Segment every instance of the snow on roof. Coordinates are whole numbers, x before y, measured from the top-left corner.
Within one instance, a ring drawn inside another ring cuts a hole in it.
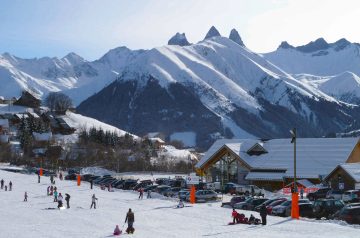
[[[9,123],[8,119],[0,119],[0,126],[8,128],[9,127]]]
[[[360,163],[347,163],[345,164],[341,164],[340,167],[344,169],[356,182],[360,182]]]
[[[164,142],[161,138],[157,137],[153,137],[155,138],[147,138],[152,142],[156,142],[160,143],[165,144],[165,140]]]
[[[49,141],[52,137],[52,133],[50,132],[45,133],[41,133],[33,132],[33,136],[36,141]]]
[[[225,146],[238,156],[253,169],[270,169],[277,170],[282,169],[286,170],[285,177],[293,177],[293,167],[294,145],[290,143],[290,139],[274,139],[266,141],[243,139],[237,139],[233,140],[223,139],[215,142],[196,166],[198,168],[203,167],[213,156],[218,151]],[[359,140],[358,138],[297,138],[297,176],[300,178],[317,178],[321,174],[328,174],[338,165],[345,162]],[[262,145],[268,153],[259,155],[250,155],[246,153],[255,143],[263,143]]]
[[[297,180],[297,183],[301,185],[302,185],[307,188],[309,187],[313,187],[315,185],[308,180],[306,179],[300,179],[302,180]],[[287,187],[291,186],[294,182],[289,183],[291,184],[286,185],[286,187]]]
[[[249,172],[245,178],[247,180],[261,180],[278,181],[283,181],[283,177],[285,176],[285,172]]]

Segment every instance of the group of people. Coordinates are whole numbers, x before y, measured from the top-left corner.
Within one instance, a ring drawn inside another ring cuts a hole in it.
[[[12,192],[12,182],[10,181],[8,186],[4,184],[6,183],[5,182],[2,178],[0,182],[1,188],[1,189],[5,189],[3,190],[8,191],[8,187],[10,192],[11,190]]]
[[[253,224],[257,225],[260,224],[260,219],[256,218],[251,214],[249,218],[246,218],[244,214],[240,213],[238,213],[234,208],[231,215],[233,219],[233,222],[228,224],[239,224],[237,223],[244,224]],[[263,204],[260,209],[261,223],[262,225],[266,225],[267,221],[266,220],[267,214],[267,210],[265,205]]]

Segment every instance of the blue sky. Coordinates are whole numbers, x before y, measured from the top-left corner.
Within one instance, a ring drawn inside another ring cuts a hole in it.
[[[99,58],[110,49],[120,46],[126,46],[132,49],[147,49],[166,44],[168,39],[177,32],[185,32],[190,42],[197,42],[202,40],[209,28],[213,25],[219,30],[222,35],[227,36],[232,28],[236,28],[248,47],[257,52],[267,52],[275,49],[283,39],[294,45],[301,45],[317,38],[322,37],[331,42],[344,37],[353,42],[360,42],[360,27],[357,26],[360,21],[360,1],[345,0],[341,1],[309,0],[179,0],[46,0],[0,0],[0,53],[7,52],[22,57],[29,58],[47,56],[56,56],[61,57],[70,52],[74,52],[90,60]]]

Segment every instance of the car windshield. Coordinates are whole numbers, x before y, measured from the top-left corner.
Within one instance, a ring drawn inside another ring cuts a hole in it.
[[[280,204],[282,206],[289,206],[291,203],[291,201],[286,201]]]
[[[250,197],[251,198],[248,198],[244,201],[247,203],[249,203],[254,199]]]

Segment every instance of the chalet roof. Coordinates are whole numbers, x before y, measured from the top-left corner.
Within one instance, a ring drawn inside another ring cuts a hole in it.
[[[249,172],[245,178],[247,180],[260,180],[277,181],[283,181],[283,177],[285,176],[285,172]]]
[[[163,144],[166,142],[164,141],[160,138],[156,137],[153,138],[149,138],[150,141],[153,142],[157,142]]]
[[[340,167],[341,168],[352,178],[355,182],[360,183],[360,163],[344,163],[339,165],[330,173],[329,174],[325,179],[326,181],[332,173]]]
[[[266,141],[247,139],[233,139],[235,140],[222,139],[215,142],[196,165],[197,168],[203,168],[213,157],[220,149],[225,148],[229,149],[235,154],[244,162],[249,165],[252,170],[277,170],[282,169],[286,171],[284,177],[293,177],[293,167],[294,145],[290,143],[290,138],[287,139],[274,139]],[[358,138],[297,138],[297,176],[300,178],[318,178],[319,175],[328,174],[339,164],[345,163],[355,146],[359,140]],[[250,155],[246,152],[256,144],[258,143],[268,152],[260,155]]]

